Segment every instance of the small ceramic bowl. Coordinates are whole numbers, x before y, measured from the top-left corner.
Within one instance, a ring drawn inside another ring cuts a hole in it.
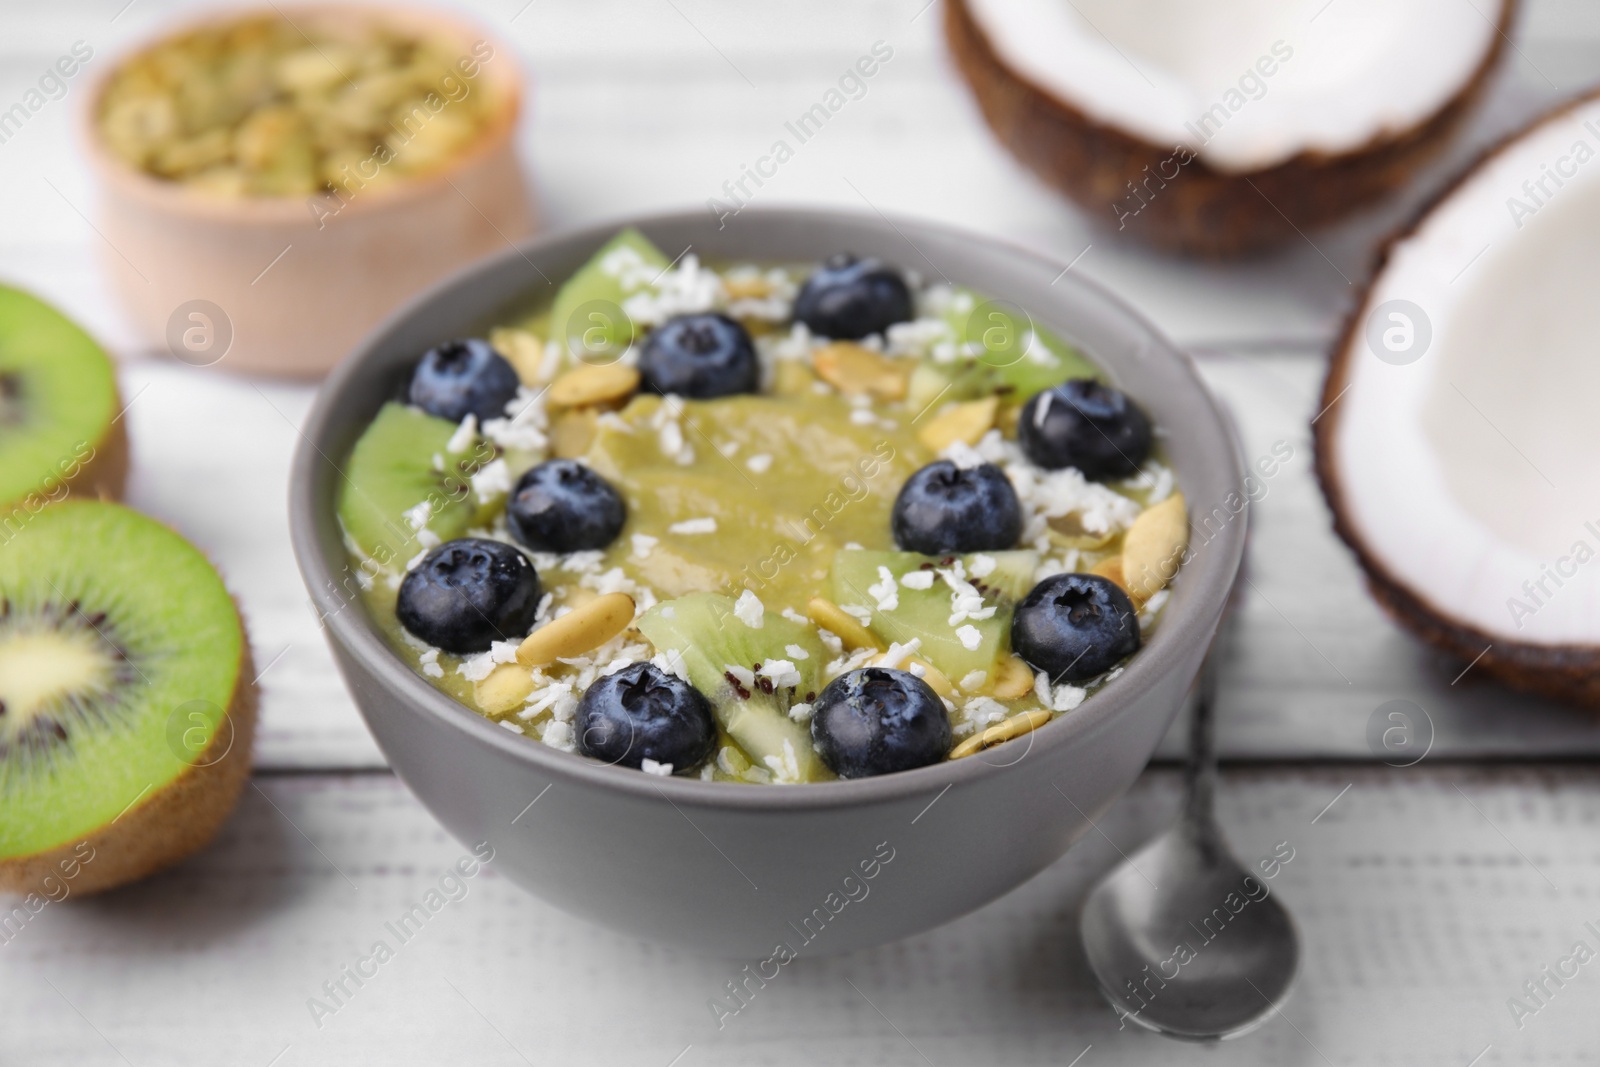
[[[116,64],[101,72],[81,113],[82,140],[98,185],[101,260],[132,322],[147,343],[194,365],[218,365],[239,371],[296,376],[322,375],[399,302],[452,271],[533,233],[535,213],[512,141],[521,107],[521,75],[512,49],[452,15],[416,8],[347,4],[310,4],[227,10],[168,29],[130,55],[174,34],[255,16],[281,14],[298,25],[372,21],[458,41],[463,57],[492,50],[480,67],[481,91],[495,91],[502,105],[472,146],[440,170],[337,200],[290,197],[226,199],[194,193],[183,186],[134,169],[106,149],[96,128],[101,99]]]
[[[1052,260],[1001,242],[931,224],[830,210],[748,209],[724,229],[706,211],[623,220],[528,243],[466,270],[412,302],[365,341],[330,377],[306,423],[291,475],[291,529],[300,567],[349,690],[394,769],[449,831],[470,847],[488,841],[498,869],[536,895],[571,913],[619,931],[717,954],[768,959],[784,944],[800,955],[845,952],[911,935],[955,918],[1011,890],[1060,857],[1136,778],[1178,709],[1208,647],[1240,562],[1245,530],[1241,460],[1228,425],[1191,361],[1119,301]],[[841,250],[873,256],[1019,304],[1050,329],[1079,345],[1151,412],[1196,522],[1193,559],[1179,572],[1161,624],[1127,669],[1075,711],[1026,736],[964,759],[870,779],[798,785],[742,785],[660,777],[590,761],[512,734],[434,689],[393,653],[356,594],[335,510],[341,462],[382,403],[396,394],[421,352],[443,340],[480,333],[511,310],[552,296],[548,279],[565,279],[622,225],[635,225],[670,256],[688,247],[707,260],[815,262]]]

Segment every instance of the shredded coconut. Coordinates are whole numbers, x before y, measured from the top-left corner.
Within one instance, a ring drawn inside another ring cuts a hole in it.
[[[982,642],[982,633],[975,627],[969,624],[959,627],[956,631],[957,638],[968,651],[975,651]]]
[[[645,756],[641,761],[640,768],[644,773],[665,777],[671,777],[675,766],[671,763],[661,763]]]
[[[492,650],[471,656],[463,659],[456,672],[469,681],[476,682],[488,677],[496,665]]]
[[[914,638],[904,644],[892,642],[889,649],[883,655],[878,665],[890,669],[899,669],[904,665],[911,655],[920,649],[922,643],[920,638]]]
[[[802,679],[800,672],[792,661],[780,659],[772,659],[764,662],[756,674],[770,679],[775,688],[791,688],[799,685]]]
[[[761,474],[766,473],[772,465],[773,457],[766,453],[758,453],[747,458],[745,462],[746,467],[754,473]]]
[[[453,454],[464,453],[470,448],[477,435],[477,416],[469,412],[462,420],[446,443],[446,452]]]
[[[668,649],[659,653],[649,661],[659,669],[686,681],[688,677],[687,665],[681,652],[675,649]]]
[[[717,520],[713,517],[705,517],[681,521],[668,527],[668,532],[677,535],[692,535],[711,534],[717,532]]]
[[[496,458],[472,475],[471,483],[479,504],[488,504],[496,499],[509,493],[512,485],[509,466],[503,458]]]
[[[765,609],[761,600],[750,589],[745,589],[734,604],[734,615],[750,629],[763,629]]]
[[[545,724],[540,735],[541,741],[547,745],[566,751],[572,751],[575,747],[573,739],[573,730],[569,723],[552,719]]]
[[[898,586],[894,576],[888,567],[880,565],[877,569],[880,581],[868,587],[868,592],[877,602],[878,611],[892,611],[898,608]]]
[[[800,778],[797,757],[791,741],[786,738],[783,742],[783,752],[781,757],[774,755],[766,756],[763,761],[773,772],[777,782],[786,783],[798,782]]]
[[[935,576],[932,570],[914,570],[900,577],[900,585],[907,589],[923,591],[931,589]]]
[[[809,653],[802,647],[796,644],[790,644],[785,646],[785,651],[793,660],[806,660],[810,658]]]
[[[436,648],[431,648],[423,652],[419,660],[420,666],[424,675],[433,678],[443,678],[444,670],[438,662],[440,650]]]

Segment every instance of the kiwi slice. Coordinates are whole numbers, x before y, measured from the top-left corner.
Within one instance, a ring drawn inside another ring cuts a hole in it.
[[[842,550],[835,556],[830,573],[834,599],[840,606],[868,609],[872,615],[866,626],[884,640],[904,644],[920,638],[919,653],[957,684],[974,670],[992,673],[1001,654],[1007,648],[1012,606],[1031,589],[1039,558],[1034,551],[1019,550],[934,559],[916,553],[867,550]],[[995,609],[987,619],[966,619],[952,626],[952,588],[937,572],[960,560],[971,583],[984,600],[983,610]],[[889,599],[873,591],[882,581],[881,567],[897,578],[917,571],[932,575],[928,589],[907,588],[897,580],[893,598],[895,606],[886,610],[878,606]],[[961,630],[969,625],[977,631],[978,641],[970,649],[971,635],[963,642]]]
[[[50,876],[71,882],[74,893],[105,889],[143,876],[185,857],[208,841],[229,813],[248,773],[255,708],[248,647],[239,615],[220,577],[200,552],[161,523],[119,505],[94,501],[68,501],[45,508],[0,550],[0,891],[32,892]]]
[[[108,356],[85,332],[51,306],[16,288],[0,286],[0,513],[22,510],[30,514],[70,493],[117,498],[122,492],[127,467],[127,445],[114,371]],[[5,519],[6,532],[11,533],[22,519],[14,513]]]
[[[463,535],[479,517],[470,477],[495,456],[492,444],[475,437],[463,451],[451,452],[448,447],[458,428],[455,424],[397,402],[386,403],[354,447],[341,484],[338,513],[345,530],[361,552],[384,567],[400,568],[422,549],[413,519],[421,518],[418,506],[427,503],[426,527],[444,542]]]
[[[788,716],[790,707],[816,697],[827,655],[814,628],[789,620],[772,611],[764,611],[759,628],[749,626],[736,609],[736,601],[722,595],[701,592],[663,602],[642,615],[636,625],[659,651],[681,654],[688,679],[710,702],[722,731],[757,765],[780,770],[782,780],[815,781],[833,777],[814,751],[808,729]],[[741,677],[739,671],[755,672],[775,661],[788,661],[800,677],[781,687],[758,675],[753,681]],[[798,657],[791,646],[806,654]]]
[[[636,229],[626,228],[610,240],[561,286],[553,303],[547,327],[553,339],[564,340],[573,358],[610,362],[624,353],[637,336],[636,328],[620,308],[627,296],[646,287],[650,278],[619,276],[610,270],[620,258],[635,258],[651,277],[670,266],[667,257]]]
[[[909,402],[916,409],[940,399],[959,401],[999,395],[1008,403],[1019,404],[1035,394],[1074,377],[1102,378],[1101,372],[1070,345],[1027,318],[1016,306],[988,300],[962,287],[942,314],[958,344],[982,345],[984,355],[969,355],[944,363],[926,360],[914,370],[909,387]]]

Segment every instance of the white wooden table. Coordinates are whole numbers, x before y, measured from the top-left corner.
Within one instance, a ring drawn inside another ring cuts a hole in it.
[[[704,204],[877,40],[895,51],[868,89],[766,183],[759,202],[828,202],[938,217],[1047,250],[1124,295],[1192,351],[1237,416],[1250,455],[1287,441],[1295,452],[1255,514],[1251,591],[1223,688],[1221,815],[1239,852],[1251,858],[1286,840],[1297,856],[1276,884],[1305,937],[1305,968],[1283,1016],[1228,1047],[1237,1062],[1441,1065],[1596,1062],[1598,965],[1585,967],[1518,1026],[1506,1003],[1581,940],[1600,953],[1600,813],[1600,726],[1592,717],[1508,693],[1421,649],[1380,616],[1329,526],[1312,478],[1307,433],[1326,347],[1380,236],[1468,153],[1556,97],[1600,77],[1600,8],[1590,0],[1529,0],[1510,64],[1463,148],[1401,202],[1268,260],[1228,267],[1186,265],[1117,245],[1044,190],[995,147],[949,69],[925,0],[822,0],[788,5],[712,0],[480,0],[477,17],[520,48],[534,85],[522,141],[551,227],[647,209]],[[135,454],[130,502],[176,525],[212,554],[243,603],[265,692],[255,780],[217,846],[175,871],[118,895],[51,906],[0,951],[0,1065],[66,1064],[609,1063],[1069,1064],[1215,1062],[1218,1052],[1124,1030],[1092,990],[1074,929],[1085,887],[1174,815],[1178,774],[1153,768],[1075,852],[1034,882],[964,920],[901,944],[837,959],[800,960],[721,1031],[706,1006],[737,968],[618,938],[555,913],[487,871],[330,1016],[307,1006],[463,853],[389,773],[341,688],[315,627],[289,551],[283,507],[288,459],[312,389],[190,368],[136,349],[97,272],[92,193],[72,143],[78,84],[0,147],[0,278],[39,290],[78,316],[121,356]],[[0,102],[10,103],[73,41],[89,42],[97,66],[189,5],[166,0],[57,1],[0,8]],[[1433,747],[1422,764],[1401,770],[1373,762],[1367,719],[1393,698],[1417,702],[1432,721]]]

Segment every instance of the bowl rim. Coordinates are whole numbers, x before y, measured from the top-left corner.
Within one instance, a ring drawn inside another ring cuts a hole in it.
[[[1002,764],[969,757],[873,778],[810,783],[752,785],[653,775],[597,762],[512,733],[435,688],[398,657],[359,602],[355,611],[336,593],[338,572],[323,555],[317,531],[320,522],[337,520],[313,492],[317,464],[326,461],[336,402],[385,337],[403,322],[481,275],[519,258],[533,265],[545,245],[583,243],[596,249],[623,228],[676,225],[706,220],[705,209],[634,213],[542,234],[463,268],[410,299],[375,328],[328,376],[303,424],[290,472],[289,512],[292,546],[314,607],[322,618],[330,639],[423,715],[486,744],[537,773],[643,799],[695,808],[749,811],[818,810],[909,801],[1001,774],[1022,759]],[[1066,748],[1124,713],[1196,645],[1207,647],[1232,588],[1243,556],[1250,503],[1243,484],[1244,461],[1233,426],[1189,354],[1165,338],[1149,321],[1096,282],[1068,274],[1062,261],[1009,240],[979,234],[941,222],[837,207],[771,205],[745,208],[745,213],[768,219],[806,220],[856,226],[887,224],[903,236],[909,231],[987,245],[1014,260],[1026,260],[1095,298],[1142,335],[1145,355],[1151,348],[1168,358],[1176,383],[1196,400],[1220,455],[1230,466],[1229,480],[1242,508],[1184,568],[1186,583],[1196,587],[1192,595],[1168,607],[1162,626],[1119,675],[1073,712],[1031,732],[1028,753]]]
[[[395,182],[362,197],[349,197],[338,211],[359,214],[400,208],[453,187],[452,178],[506,149],[518,126],[524,106],[524,74],[515,50],[500,36],[490,33],[478,22],[454,10],[407,2],[381,3],[374,0],[304,0],[281,4],[269,3],[197,11],[163,24],[117,50],[111,62],[93,73],[76,109],[77,139],[92,171],[106,184],[165,212],[209,220],[260,226],[308,224],[308,204],[319,195],[227,198],[197,194],[183,185],[134,168],[113,153],[100,135],[97,120],[102,99],[113,78],[134,58],[170,40],[199,29],[264,17],[303,15],[310,19],[352,15],[400,27],[435,27],[463,40],[488,42],[494,50],[491,63],[481,62],[481,69],[505,95],[500,107],[469,147],[435,169]]]

